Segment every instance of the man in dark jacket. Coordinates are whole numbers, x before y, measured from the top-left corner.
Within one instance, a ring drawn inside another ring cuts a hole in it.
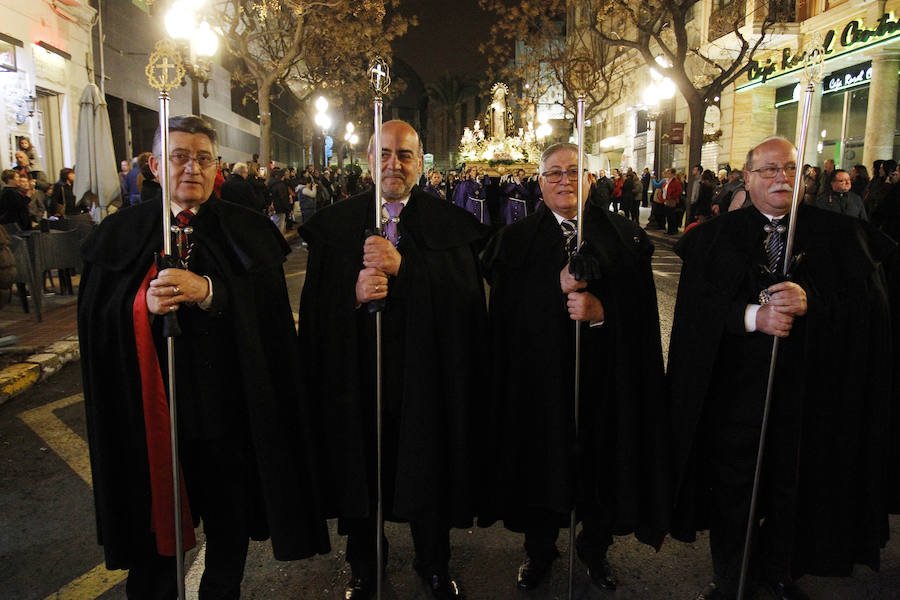
[[[339,531],[347,536],[347,559],[353,572],[344,597],[351,600],[371,597],[376,582],[376,513],[375,317],[368,304],[383,300],[384,512],[387,519],[410,521],[416,556],[414,566],[437,599],[460,598],[458,587],[448,574],[450,526],[471,526],[475,505],[476,411],[482,407],[483,335],[486,328],[485,295],[476,257],[486,230],[466,211],[423,192],[415,186],[423,165],[422,144],[416,131],[404,121],[389,121],[382,126],[382,221],[389,239],[365,234],[375,221],[374,193],[364,193],[322,209],[299,229],[309,249],[307,273],[301,300],[299,334],[305,389],[300,401],[308,403],[323,455],[318,466],[328,517],[339,517]],[[370,142],[369,165],[374,171],[374,154]]]
[[[22,176],[16,170],[3,170],[2,177],[3,188],[0,194],[0,224],[15,223],[23,230],[30,230],[32,223],[29,208],[30,199],[23,191],[22,181],[28,182],[27,177]]]
[[[265,214],[267,213],[267,206],[262,205],[252,186],[247,180],[249,170],[246,163],[235,163],[231,174],[222,186],[221,191],[221,198],[226,201],[241,205],[255,212]]]
[[[667,527],[668,501],[665,465],[665,409],[658,311],[650,263],[653,247],[639,226],[592,203],[583,217],[584,241],[581,251],[596,267],[579,281],[569,271],[569,258],[574,250],[577,203],[577,145],[556,143],[542,153],[540,184],[545,204],[534,214],[501,230],[485,251],[485,270],[491,287],[492,373],[500,374],[492,390],[490,466],[485,486],[491,491],[480,525],[502,518],[507,528],[524,533],[527,559],[518,572],[518,586],[529,590],[539,585],[558,553],[555,544],[560,526],[567,527],[573,502],[583,525],[576,547],[594,583],[605,590],[617,587],[605,554],[613,536],[636,532],[640,539],[655,546],[660,543]],[[582,332],[579,438],[574,438],[574,341],[576,325]],[[532,359],[543,356],[538,367]]]
[[[596,183],[591,187],[590,194],[591,203],[608,209],[612,198],[612,193],[614,188],[614,184],[606,175],[605,170],[600,169]]]
[[[887,538],[886,484],[891,378],[890,328],[882,262],[894,251],[894,244],[863,222],[805,206],[799,207],[793,256],[801,255],[788,282],[769,275],[783,264],[797,153],[784,138],[769,138],[748,153],[744,175],[752,206],[730,212],[694,229],[675,246],[683,261],[670,346],[668,373],[673,442],[672,457],[679,476],[671,535],[692,542],[697,530],[709,528],[715,581],[703,594],[705,598],[733,598],[738,584],[774,336],[780,337],[750,564],[748,598],[758,586],[766,588],[759,597],[806,598],[793,581],[805,573],[826,576],[848,576],[855,562],[878,568],[879,550]]]
[[[816,207],[868,221],[868,217],[862,199],[850,189],[852,184],[849,172],[843,169],[836,169],[832,177],[829,191],[826,195],[817,197],[815,203]]]
[[[175,223],[194,229],[182,242],[182,268],[156,269],[154,254],[160,247],[161,203],[147,202],[109,216],[84,244],[84,270],[79,290],[78,319],[87,424],[99,540],[109,569],[130,569],[126,591],[130,598],[175,598],[176,585],[174,514],[167,396],[165,390],[166,341],[163,335],[164,315],[177,315],[182,335],[175,338],[175,378],[183,488],[181,512],[186,551],[194,545],[194,527],[202,519],[206,538],[205,570],[199,585],[202,598],[238,598],[249,539],[271,538],[276,559],[293,560],[328,551],[327,529],[319,514],[305,426],[310,422],[298,413],[295,379],[284,376],[285,366],[296,360],[293,323],[281,264],[289,250],[270,222],[213,196],[216,148],[215,129],[197,116],[170,118],[170,189]],[[159,172],[160,143],[157,131],[151,168]]]

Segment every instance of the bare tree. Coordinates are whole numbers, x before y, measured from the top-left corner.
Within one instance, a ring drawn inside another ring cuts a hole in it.
[[[624,59],[627,50],[604,40],[595,26],[594,16],[586,11],[584,19],[575,11],[569,9],[567,0],[521,0],[511,5],[508,0],[479,0],[483,9],[496,13],[499,19],[492,27],[492,38],[501,43],[481,46],[481,51],[486,54],[495,75],[512,83],[519,90],[518,99],[520,113],[534,118],[534,108],[540,100],[562,105],[567,115],[575,115],[577,97],[585,96],[585,119],[594,118],[620,100],[624,91],[628,65]],[[556,88],[561,94],[551,100],[547,96]],[[518,43],[518,52],[513,51]]]
[[[704,124],[707,108],[718,100],[722,92],[746,72],[756,52],[762,48],[775,23],[776,16],[785,18],[779,8],[784,2],[777,0],[736,0],[710,14],[708,44],[688,30],[693,11],[702,9],[704,3],[697,0],[587,0],[594,12],[594,28],[605,42],[631,51],[641,58],[644,63],[672,81],[688,104],[690,119],[688,164],[693,165],[701,163]],[[756,8],[749,17],[745,2],[753,2]]]
[[[235,76],[254,91],[260,114],[260,156],[267,164],[271,159],[271,101],[274,95],[288,89],[298,94],[298,99],[304,103],[315,91],[330,87],[339,90],[347,98],[359,93],[365,87],[367,62],[376,55],[390,56],[390,41],[404,33],[410,21],[397,13],[387,16],[388,9],[396,9],[400,0],[220,0],[212,6],[213,20],[220,25],[224,42],[229,52],[240,59],[243,69]]]

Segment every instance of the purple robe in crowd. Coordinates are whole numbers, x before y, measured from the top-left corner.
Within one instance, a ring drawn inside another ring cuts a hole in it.
[[[484,185],[480,181],[468,179],[462,182],[455,189],[453,199],[454,203],[476,216],[480,222],[487,225],[491,225],[491,217],[486,202],[486,198],[484,188],[489,183],[489,179],[485,176],[484,181]]]
[[[437,198],[446,199],[443,191],[439,187],[429,183],[424,186],[423,190],[427,193]]]
[[[533,211],[533,200],[528,185],[528,181],[519,182],[511,179],[506,182],[501,186],[502,204],[502,216],[503,224],[508,225],[523,218]]]

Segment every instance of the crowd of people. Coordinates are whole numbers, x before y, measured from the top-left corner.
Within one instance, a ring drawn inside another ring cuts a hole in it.
[[[86,212],[90,207],[75,198],[73,187],[75,173],[72,168],[64,168],[60,170],[58,178],[55,182],[50,182],[28,137],[18,137],[18,146],[14,154],[15,164],[9,169],[3,170],[0,176],[2,187],[0,194],[0,224],[14,224],[22,231],[30,230],[43,220],[53,220]]]
[[[276,560],[293,560],[331,551],[324,519],[337,518],[351,572],[344,598],[371,598],[390,546],[377,562],[377,489],[381,487],[385,519],[410,523],[417,572],[433,597],[444,600],[464,597],[450,570],[450,528],[499,523],[524,537],[524,560],[510,583],[527,590],[541,586],[559,553],[555,541],[574,511],[581,528],[574,547],[595,587],[611,591],[620,583],[607,555],[616,535],[630,535],[659,550],[666,535],[689,542],[708,528],[715,580],[697,598],[735,598],[774,340],[780,340],[748,576],[751,597],[804,599],[797,580],[805,574],[847,576],[855,563],[878,569],[880,550],[888,540],[888,514],[900,512],[900,451],[891,316],[896,306],[895,242],[864,220],[801,205],[790,278],[780,277],[796,170],[796,149],[783,137],[764,140],[748,152],[740,185],[731,172],[717,182],[697,166],[699,186],[687,193],[671,168],[659,182],[648,172],[590,179],[578,170],[578,146],[554,143],[543,152],[536,182],[520,171],[505,178],[508,199],[539,191],[542,200],[504,228],[486,218],[515,216],[516,207],[491,213],[476,169],[444,185],[436,172],[420,187],[424,151],[417,131],[404,121],[388,121],[382,130],[381,220],[385,236],[373,235],[375,192],[342,173],[299,174],[277,170],[269,175],[267,203],[256,201],[252,163],[232,167],[217,196],[216,131],[198,116],[171,119],[170,189],[179,245],[172,263],[154,263],[162,205],[145,201],[108,217],[84,246],[79,332],[98,531],[109,568],[127,568],[129,598],[175,596],[174,513],[164,364],[166,322],[175,316],[182,332],[174,341],[184,498],[180,511],[187,548],[195,543],[194,526],[203,523],[207,547],[199,594],[205,598],[238,598],[249,540],[270,538]],[[635,205],[655,197],[665,225],[679,227],[678,203],[711,208],[674,248],[684,260],[665,374],[649,236],[634,219]],[[291,198],[318,206],[298,230],[309,248],[296,330],[281,262],[290,248],[267,217],[280,215]],[[383,411],[376,419],[376,339],[381,336]],[[889,191],[873,201],[873,214],[883,213],[897,198]],[[158,140],[146,164],[153,175],[161,166]],[[376,479],[376,439],[384,459],[380,482]],[[843,195],[843,177],[834,170],[831,189]],[[332,194],[357,193],[339,202],[327,201],[322,186]],[[577,326],[582,354],[574,355]]]

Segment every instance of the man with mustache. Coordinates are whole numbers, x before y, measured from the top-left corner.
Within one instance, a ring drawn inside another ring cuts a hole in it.
[[[109,569],[129,569],[126,593],[129,598],[176,598],[176,552],[166,374],[167,357],[163,315],[176,315],[181,332],[175,338],[175,378],[182,487],[182,526],[186,552],[194,545],[194,527],[202,520],[206,542],[205,569],[198,588],[201,598],[239,598],[249,540],[271,538],[275,559],[292,561],[329,550],[326,525],[318,512],[307,430],[310,420],[299,415],[296,381],[283,373],[286,360],[296,360],[293,322],[281,264],[290,248],[265,216],[214,196],[216,131],[200,117],[189,115],[169,119],[169,157],[161,156],[160,131],[156,132],[150,168],[158,177],[164,160],[168,160],[173,225],[192,228],[191,234],[173,234],[173,255],[181,238],[181,268],[161,268],[154,263],[154,253],[162,250],[162,203],[147,201],[108,216],[83,246],[84,266],[79,292],[78,320],[87,425],[99,536]]]
[[[487,229],[462,208],[419,190],[416,184],[423,167],[423,149],[419,135],[409,124],[394,119],[383,124],[380,150],[369,144],[369,169],[375,171],[375,151],[382,152],[381,219],[386,237],[371,235],[375,214],[373,190],[324,208],[299,229],[309,248],[307,273],[301,300],[299,332],[304,390],[301,401],[309,406],[323,454],[318,467],[328,517],[339,517],[339,532],[348,536],[346,558],[353,572],[344,594],[347,600],[367,599],[374,594],[378,572],[376,545],[376,349],[374,303],[383,302],[383,465],[384,514],[387,520],[409,521],[416,554],[413,565],[435,599],[460,599],[459,586],[449,577],[449,528],[470,526],[473,520],[478,430],[482,398],[486,311],[477,255]]]
[[[674,467],[678,474],[672,533],[677,539],[694,542],[696,530],[709,528],[715,580],[698,598],[734,598],[738,586],[774,335],[780,339],[750,560],[748,597],[779,598],[807,598],[794,581],[806,573],[824,576],[848,576],[856,562],[878,568],[879,551],[888,536],[885,482],[890,396],[890,334],[883,262],[895,251],[895,244],[863,221],[804,205],[799,205],[790,281],[781,278],[798,153],[789,141],[774,136],[749,151],[743,171],[751,204],[693,229],[674,248],[683,261],[670,346],[668,372]]]

